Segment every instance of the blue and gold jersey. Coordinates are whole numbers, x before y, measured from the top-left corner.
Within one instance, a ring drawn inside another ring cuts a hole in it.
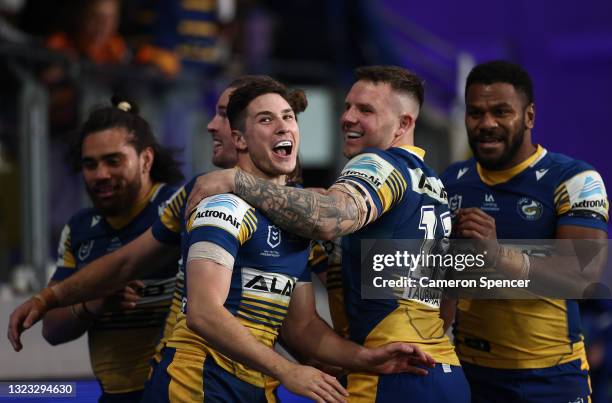
[[[275,342],[281,325],[287,313],[292,293],[297,283],[310,281],[310,273],[307,267],[309,252],[309,242],[276,227],[262,214],[235,195],[223,194],[204,199],[190,217],[186,225],[187,235],[182,259],[186,263],[189,247],[198,242],[211,242],[221,247],[235,257],[229,293],[224,306],[261,342],[271,348]],[[186,295],[184,295],[184,311],[179,313],[174,331],[167,344],[171,348],[192,353],[202,359],[210,355],[220,367],[242,380],[259,387],[263,387],[271,382],[270,378],[224,356],[186,326]]]
[[[163,210],[158,218],[152,225],[152,233],[155,239],[162,243],[175,246],[180,247],[181,252],[184,250],[186,233],[183,219],[188,197],[198,177],[196,176],[183,186],[176,191],[167,201]],[[161,359],[161,351],[172,333],[175,325],[177,316],[181,309],[183,293],[185,285],[184,274],[185,270],[184,266],[185,262],[181,256],[178,265],[179,266],[176,278],[176,283],[169,314],[168,314],[164,328],[158,343],[153,359],[158,363]]]
[[[604,184],[599,174],[589,165],[560,154],[551,153],[538,145],[536,153],[519,165],[506,171],[487,172],[473,159],[451,165],[442,177],[448,192],[451,209],[474,207],[480,208],[495,219],[498,239],[554,239],[558,226],[566,225],[587,227],[607,231],[608,203]],[[489,367],[508,369],[542,368],[565,363],[584,357],[584,347],[580,330],[580,319],[576,300],[541,299],[537,300],[459,300],[455,330],[457,352],[462,361]]]
[[[397,341],[416,343],[439,363],[458,365],[458,361],[451,343],[443,331],[443,322],[439,316],[439,300],[413,295],[396,299],[361,299],[361,239],[439,239],[449,235],[451,230],[451,223],[445,190],[439,178],[423,161],[424,151],[415,147],[395,147],[388,150],[368,149],[354,158],[345,166],[337,183],[344,184],[358,184],[367,190],[379,213],[379,218],[354,233],[342,238],[342,276],[350,339],[365,346],[373,347]]]
[[[135,309],[121,312],[106,313],[97,318],[88,330],[90,359],[94,373],[106,393],[123,393],[142,389],[149,373],[149,360],[153,356],[156,343],[168,312],[178,266],[172,265],[160,269],[155,273],[143,279],[145,284],[144,295]],[[176,189],[162,184],[156,184],[143,202],[132,209],[125,219],[114,221],[108,221],[94,208],[83,209],[72,217],[63,229],[59,246],[57,268],[51,280],[60,281],[70,276],[89,263],[125,245],[148,229],[164,207],[164,203]]]

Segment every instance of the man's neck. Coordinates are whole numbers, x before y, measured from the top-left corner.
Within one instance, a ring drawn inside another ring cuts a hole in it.
[[[250,174],[258,178],[270,181],[276,184],[281,185],[285,185],[287,176],[283,174],[279,175],[269,175],[263,172],[258,168],[256,166],[248,155],[243,156],[239,155],[237,166],[239,168],[245,172]]]

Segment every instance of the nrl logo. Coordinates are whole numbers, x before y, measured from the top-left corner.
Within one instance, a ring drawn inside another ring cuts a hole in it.
[[[79,247],[78,254],[79,259],[82,261],[88,258],[90,254],[94,244],[94,240],[91,240],[86,243],[84,243]]]
[[[449,199],[449,209],[453,212],[461,208],[462,200],[462,195],[455,194],[450,198]]]
[[[270,247],[275,248],[280,245],[281,241],[281,234],[280,229],[273,225],[269,225],[268,228],[268,233],[267,242]]]

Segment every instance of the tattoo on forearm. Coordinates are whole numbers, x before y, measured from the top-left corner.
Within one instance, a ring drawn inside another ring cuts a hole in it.
[[[235,178],[235,193],[249,203],[264,213],[276,224],[284,229],[305,237],[316,238],[322,233],[331,233],[334,237],[343,235],[355,230],[358,215],[357,206],[351,201],[344,198],[320,194],[312,191],[279,185],[253,176],[238,169]]]

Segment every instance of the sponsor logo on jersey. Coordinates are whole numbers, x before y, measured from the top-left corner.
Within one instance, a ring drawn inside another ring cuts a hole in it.
[[[572,208],[583,208],[587,209],[596,208],[602,208],[606,209],[608,208],[608,204],[607,200],[603,199],[599,199],[601,200],[583,200],[579,202],[572,205]]]
[[[219,219],[227,222],[237,229],[239,229],[240,225],[235,217],[230,214],[221,211],[215,210],[206,210],[197,212],[194,222],[199,219],[211,218],[210,217]]]
[[[579,173],[562,184],[565,188],[569,197],[570,210],[583,210],[591,211],[607,220],[608,214],[608,202],[605,187],[600,175],[595,171],[592,170]]]
[[[229,210],[230,212],[235,213],[238,206],[237,201],[233,198],[229,196],[222,195],[216,197],[212,200],[208,202],[204,205],[204,208],[218,208],[223,207]]]
[[[541,169],[536,171],[535,170],[536,180],[537,181],[539,181],[548,171],[548,169]]]
[[[498,205],[495,201],[494,196],[491,194],[486,194],[483,202],[480,208],[484,211],[499,211],[500,209]]]
[[[350,168],[363,171],[370,172],[374,174],[379,171],[383,169],[383,165],[372,157],[368,156],[364,156],[350,165]]]
[[[242,276],[242,286],[243,294],[246,293],[256,296],[262,297],[268,300],[271,299],[279,302],[284,305],[288,305],[290,297],[297,282],[297,278],[280,273],[273,273],[246,267],[241,268]]]
[[[342,172],[342,176],[355,176],[364,179],[369,182],[373,184],[376,188],[379,188],[383,183],[379,178],[373,175],[369,174],[368,173],[350,169],[348,169]]]
[[[469,171],[469,167],[465,167],[460,169],[457,174],[457,179],[460,179],[463,175]]]
[[[84,243],[80,245],[78,252],[78,257],[80,261],[82,261],[88,258],[90,254],[94,244],[95,240],[91,240],[89,241]]]
[[[281,232],[278,227],[277,227],[273,225],[268,225],[268,233],[267,242],[270,247],[275,248],[280,245],[281,241]]]
[[[268,292],[282,295],[287,296],[291,295],[295,284],[290,280],[285,280],[275,276],[271,278],[267,278],[262,275],[257,275],[244,285],[244,289],[249,289]]]
[[[197,208],[192,219],[188,224],[188,232],[196,228],[202,226],[211,226],[223,229],[238,238],[245,215],[251,207],[246,203],[234,195],[224,194],[205,198]]]
[[[594,179],[590,176],[587,176],[584,182],[581,193],[579,194],[578,198],[581,199],[597,196],[601,197],[603,195],[601,182]]]
[[[100,221],[101,220],[101,216],[100,215],[97,215],[93,216],[90,224],[90,228],[92,228],[97,225]]]
[[[421,176],[418,183],[418,188],[423,191],[418,193],[434,194],[436,199],[447,199],[447,193],[443,186],[438,178],[426,176],[424,172],[421,171]]]
[[[535,200],[528,198],[524,197],[519,200],[517,204],[517,211],[520,216],[524,219],[528,221],[534,221],[540,218],[543,211],[543,207],[541,203]]]
[[[379,189],[385,182],[389,175],[393,172],[394,168],[391,164],[382,158],[374,154],[366,153],[367,154],[358,155],[349,162],[341,173],[341,177],[349,177],[351,176],[359,178],[371,184],[375,189]]]
[[[462,200],[462,195],[456,194],[449,198],[449,206],[450,210],[454,213],[455,212],[459,209],[461,208]]]
[[[421,194],[425,194],[444,204],[448,203],[447,193],[440,179],[434,176],[427,176],[420,167],[415,169],[409,169],[411,187],[414,192]]]

